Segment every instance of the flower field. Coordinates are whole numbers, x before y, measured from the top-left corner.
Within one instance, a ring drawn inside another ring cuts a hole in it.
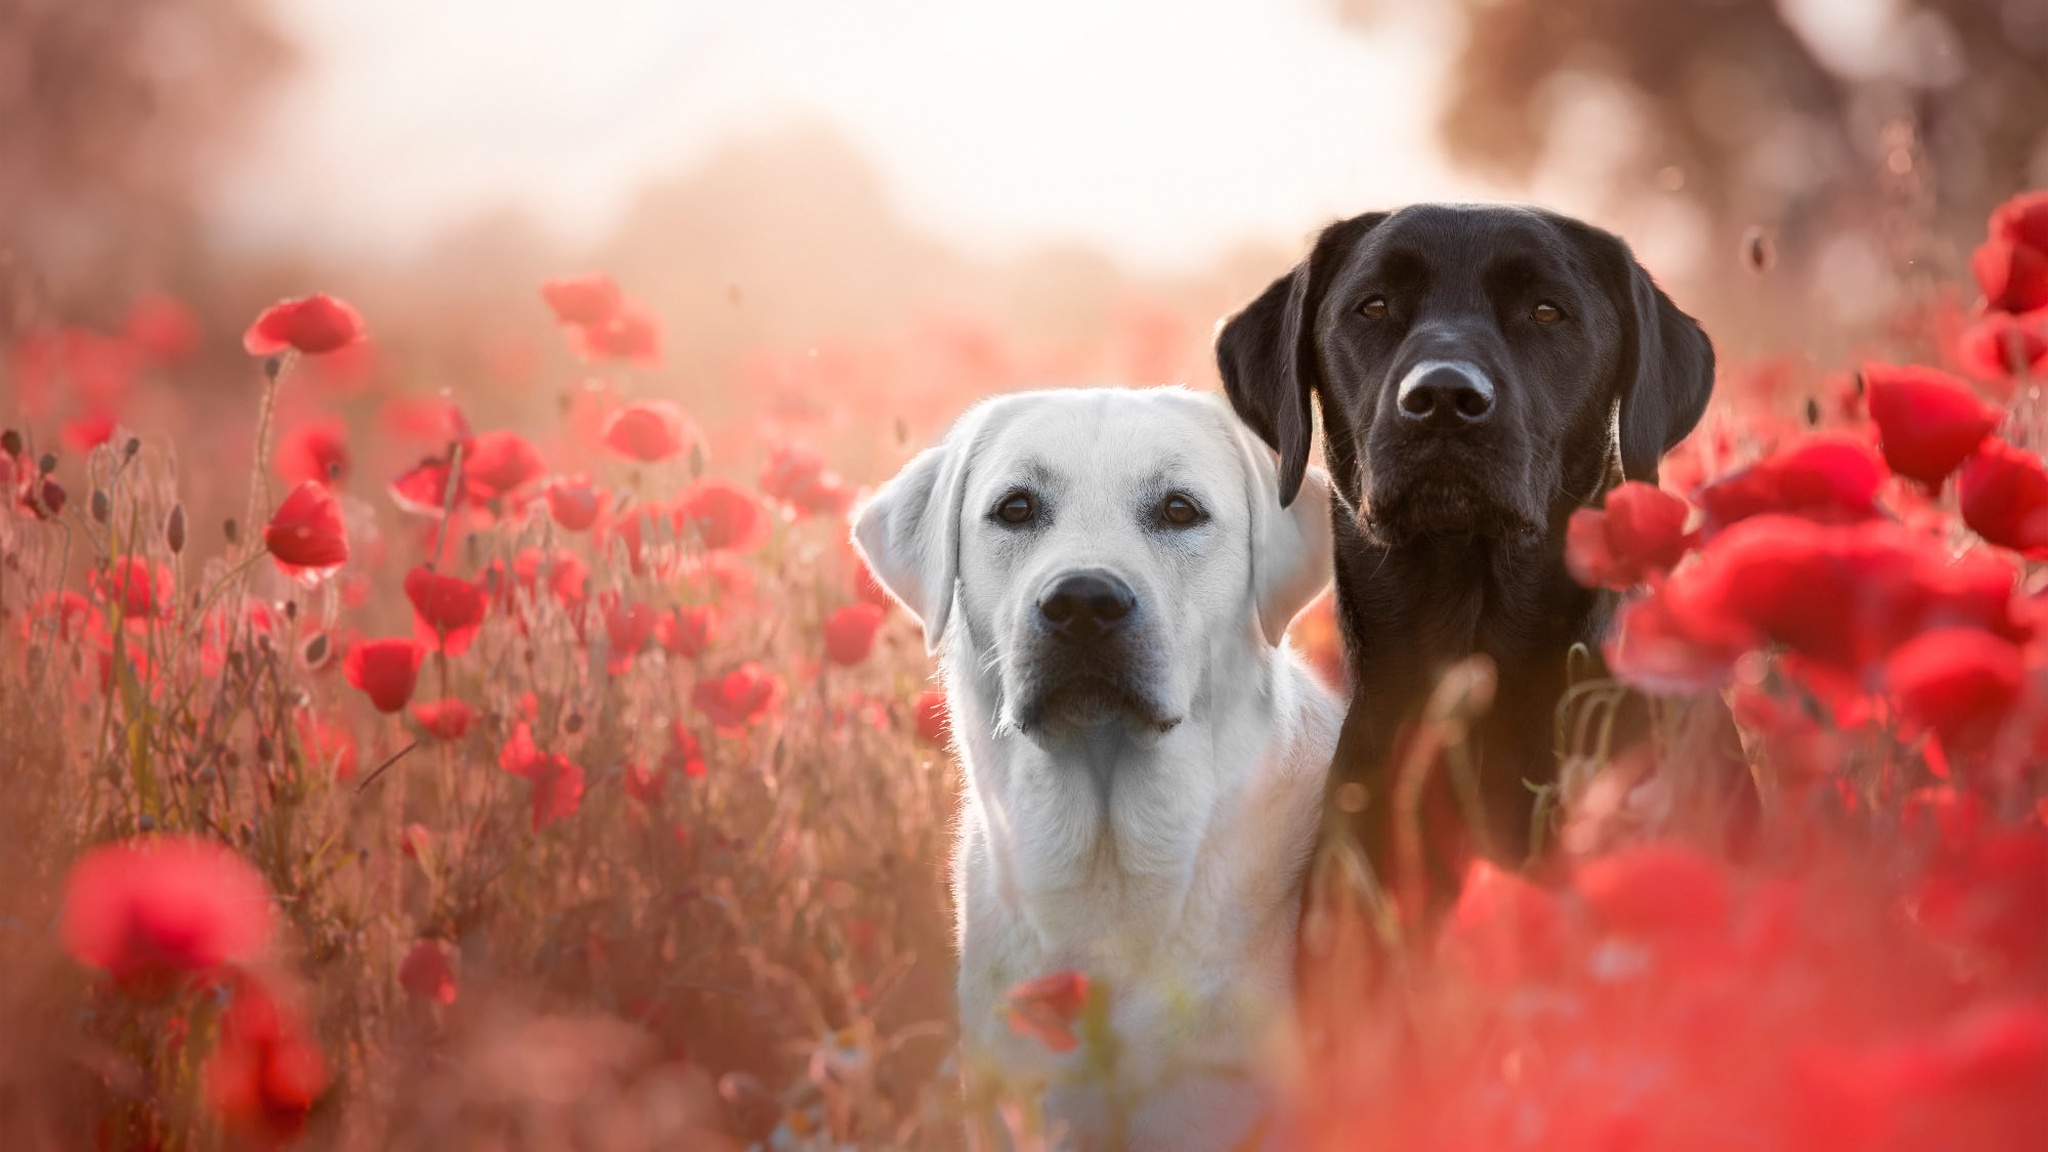
[[[956,1148],[967,1138],[953,1047],[947,859],[955,792],[942,704],[917,628],[866,575],[845,537],[853,502],[982,391],[1033,382],[1017,358],[959,339],[888,444],[847,442],[860,388],[815,388],[796,420],[784,393],[740,382],[709,416],[638,386],[664,355],[662,319],[597,272],[537,284],[536,325],[581,365],[552,421],[484,423],[491,383],[444,382],[396,357],[369,387],[349,382],[378,328],[343,300],[316,294],[273,305],[246,328],[248,442],[217,460],[129,422],[176,404],[157,369],[189,353],[194,317],[169,298],[144,299],[117,331],[47,324],[6,348],[14,407],[0,469],[0,1143],[9,1148]],[[1380,906],[1358,976],[1321,1015],[1306,1066],[1274,1066],[1304,1146],[1447,1149],[1994,1149],[2038,1147],[2048,1129],[2048,418],[2048,193],[2031,193],[1995,213],[1965,283],[1913,301],[1857,361],[1818,367],[1797,355],[1725,367],[1706,423],[1665,462],[1661,487],[1629,483],[1571,522],[1573,574],[1623,597],[1603,679],[1588,671],[1561,712],[1562,775],[1546,799],[1552,854],[1523,873],[1477,863],[1441,923]],[[1056,1050],[1100,1047],[1085,973],[1049,973],[1013,995],[1012,1023]],[[1651,696],[1652,744],[1619,750],[1606,737],[1625,685]],[[1296,622],[1296,641],[1334,678],[1342,667],[1327,599]],[[1026,1100],[993,1117],[1037,1143]],[[1700,716],[1732,716],[1737,735],[1701,739]]]

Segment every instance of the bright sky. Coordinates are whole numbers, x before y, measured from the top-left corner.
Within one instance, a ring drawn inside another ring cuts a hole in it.
[[[643,182],[686,173],[724,140],[801,122],[837,124],[876,164],[903,209],[925,228],[984,251],[1011,252],[1048,240],[1082,241],[1144,268],[1190,268],[1247,239],[1292,243],[1328,217],[1376,205],[1474,192],[1445,166],[1431,137],[1440,73],[1454,34],[1441,17],[1382,19],[1365,34],[1338,27],[1326,0],[279,0],[283,17],[307,55],[256,163],[235,178],[222,208],[233,233],[256,244],[285,237],[343,249],[369,244],[397,252],[482,209],[518,204],[571,239],[598,236]]]

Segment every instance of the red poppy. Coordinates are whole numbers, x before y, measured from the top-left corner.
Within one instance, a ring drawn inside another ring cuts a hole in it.
[[[266,547],[282,572],[305,582],[316,582],[332,574],[348,560],[350,554],[340,504],[334,495],[317,480],[302,481],[279,506],[263,532]]]
[[[233,995],[221,1020],[219,1044],[202,1069],[206,1099],[226,1130],[258,1146],[274,1146],[291,1141],[303,1132],[309,1112],[329,1082],[326,1061],[303,1020],[274,994],[245,973],[236,980]]]
[[[694,535],[706,550],[713,551],[727,550],[742,553],[754,552],[767,541],[771,526],[759,502],[738,485],[720,478],[704,478],[689,485],[677,497],[673,510],[677,531]]]
[[[436,447],[467,441],[473,436],[471,426],[459,407],[447,400],[436,398],[395,397],[384,402],[379,411],[379,425],[387,435],[395,438],[416,441]]]
[[[721,675],[708,676],[698,680],[691,697],[695,706],[707,716],[720,733],[737,735],[768,718],[780,703],[785,689],[782,679],[752,662],[740,665]]]
[[[25,627],[33,628],[46,626],[46,622],[55,622],[57,639],[68,642],[84,636],[88,631],[97,630],[103,626],[91,601],[76,591],[63,590],[44,595],[36,604],[34,612],[24,623]]]
[[[2048,191],[2034,191],[2017,195],[1994,210],[1990,218],[1987,241],[1974,252],[1970,266],[1984,292],[1987,309],[2017,313],[2048,307]]]
[[[199,322],[192,309],[177,299],[158,293],[151,293],[138,298],[131,306],[123,325],[122,333],[128,343],[140,350],[152,361],[162,364],[177,363],[187,358],[197,349],[199,338]]]
[[[1682,500],[1648,484],[1630,481],[1609,492],[1602,509],[1583,508],[1573,513],[1567,529],[1566,562],[1574,579],[1586,586],[1624,590],[1668,570],[1682,558],[1694,540],[1684,529],[1690,509]]]
[[[1585,863],[1575,872],[1574,887],[1605,925],[1617,933],[1653,943],[1696,944],[1715,938],[1724,930],[1734,904],[1727,880],[1714,862],[1694,849],[1666,843],[1646,843]]]
[[[126,991],[153,996],[167,992],[185,979],[209,972],[223,963],[255,961],[267,950],[275,917],[269,887],[260,873],[239,855],[215,842],[179,837],[150,837],[94,848],[73,865],[66,879],[59,933],[66,950],[82,964],[106,970]]]
[[[948,740],[949,714],[944,693],[936,690],[927,690],[920,694],[914,706],[915,732],[920,739],[935,746],[944,747]]]
[[[604,623],[609,643],[607,671],[614,675],[623,674],[630,666],[634,657],[645,645],[654,632],[657,615],[652,607],[644,603],[613,598],[605,608]]]
[[[95,571],[92,577],[93,590],[102,603],[117,607],[126,620],[143,621],[169,612],[174,602],[173,572],[167,565],[136,556],[125,556],[112,559],[105,568]]]
[[[302,757],[316,778],[323,773],[338,782],[347,782],[355,777],[358,767],[358,748],[353,734],[345,725],[334,723],[309,710],[300,712],[295,725]]]
[[[348,475],[350,460],[344,423],[339,418],[329,418],[301,425],[287,431],[281,436],[273,461],[273,467],[280,476],[295,483],[311,481],[332,488],[340,485]]]
[[[815,451],[805,447],[791,445],[776,448],[758,481],[763,492],[806,515],[841,515],[851,508],[855,491],[836,474],[826,469],[823,457]]]
[[[687,778],[702,778],[707,771],[700,741],[679,719],[671,722],[669,730],[670,743],[662,758],[662,766],[665,771],[677,773]]]
[[[1964,332],[1958,340],[1957,356],[1965,368],[1984,379],[2003,381],[2018,376],[2039,376],[2048,373],[2048,307],[2021,315],[1998,312],[1988,313]]]
[[[1987,440],[1962,470],[1958,485],[1959,506],[1965,523],[1988,542],[2020,552],[2031,559],[2048,558],[2048,471],[2035,454],[1995,438]]]
[[[1710,535],[1746,518],[1767,513],[1789,514],[1825,524],[1853,523],[1882,515],[1875,499],[1887,473],[1882,460],[1868,445],[1843,435],[1822,434],[1807,436],[1750,467],[1717,480],[1697,492],[1694,497],[1706,514],[1705,529]]]
[[[1895,473],[1917,480],[1931,490],[1936,489],[2003,420],[2003,411],[1979,399],[1964,381],[1929,367],[1868,364],[1862,370],[1870,413],[1880,432],[1880,444],[1885,460]]]
[[[622,294],[616,283],[604,272],[591,272],[543,281],[541,288],[543,299],[561,323],[582,326],[601,324],[611,319],[621,307]]]
[[[1480,860],[1468,866],[1457,904],[1443,932],[1446,951],[1484,983],[1501,989],[1554,972],[1562,960],[1567,941],[1563,914],[1554,895],[1521,876]]]
[[[1075,1029],[1087,1005],[1090,991],[1089,977],[1077,971],[1066,970],[1017,984],[1005,992],[1003,1008],[1008,1026],[1013,1033],[1036,1040],[1054,1053],[1068,1053],[1078,1048],[1080,1039]]]
[[[695,659],[708,648],[714,631],[714,612],[709,606],[680,606],[661,613],[655,624],[654,634],[657,642],[672,655],[687,659]]]
[[[1951,945],[1968,945],[1985,952],[1984,959],[1999,958],[2019,971],[2040,971],[2039,965],[2048,961],[2048,827],[2036,825],[1989,830],[1947,858],[1937,861],[1917,888],[1912,903],[1915,918]]]
[[[583,769],[560,754],[540,752],[534,743],[529,725],[521,721],[500,753],[499,763],[502,770],[531,781],[531,827],[537,832],[557,820],[573,816],[579,808],[586,780]]]
[[[872,604],[863,603],[838,608],[824,623],[825,648],[828,659],[834,663],[847,666],[859,665],[870,654],[877,631],[884,617],[884,610]]]
[[[518,586],[533,598],[544,593],[572,610],[583,604],[588,596],[589,568],[579,556],[565,549],[557,549],[550,553],[534,548],[527,548],[514,557],[513,567]]]
[[[424,939],[416,943],[401,963],[398,974],[399,983],[410,994],[421,999],[450,1005],[457,999],[457,985],[446,947],[439,941]]]
[[[428,734],[442,741],[453,741],[462,739],[472,727],[479,714],[473,706],[458,698],[448,698],[437,701],[417,703],[411,706],[412,716]]]
[[[68,451],[82,455],[112,439],[116,430],[116,421],[112,414],[104,411],[91,412],[65,423],[60,430],[60,442]]]
[[[629,361],[642,368],[658,368],[662,357],[662,331],[658,320],[643,308],[628,302],[604,322],[569,328],[570,343],[578,354],[590,361]]]
[[[621,457],[644,462],[656,462],[672,458],[686,450],[695,438],[695,433],[683,411],[671,401],[655,400],[629,404],[614,411],[604,423],[601,434],[604,446]]]
[[[480,585],[436,573],[427,565],[419,565],[408,572],[404,582],[405,593],[413,606],[414,635],[430,650],[438,649],[451,657],[463,655],[478,634],[486,614],[487,603],[484,590]]]
[[[364,692],[379,711],[392,714],[405,707],[411,698],[425,649],[419,641],[408,637],[360,641],[350,646],[343,663],[344,676],[350,685]]]
[[[569,532],[583,532],[591,528],[597,519],[604,493],[592,484],[587,474],[579,473],[570,476],[557,478],[549,482],[543,490],[552,517],[557,525]]]
[[[627,794],[640,803],[650,808],[658,807],[664,801],[669,773],[664,765],[651,768],[634,760],[625,766],[624,783]]]
[[[1947,628],[1922,633],[1899,648],[1884,665],[1885,686],[1904,717],[1937,732],[1949,754],[1979,751],[1995,737],[2020,696],[2025,681],[2025,661],[2020,648],[2009,641],[1977,628]]]
[[[461,466],[461,474],[465,495],[472,500],[483,502],[502,497],[543,475],[547,466],[538,449],[529,441],[515,432],[501,430],[478,434],[465,446]]]
[[[362,340],[365,333],[362,317],[345,302],[323,294],[280,302],[263,311],[243,336],[244,349],[251,355],[270,356],[292,347],[309,356],[328,353]]]
[[[857,599],[887,609],[896,603],[893,597],[874,577],[870,569],[858,553],[849,550],[853,572],[853,592]]]
[[[399,475],[390,486],[390,495],[403,511],[440,518],[448,508],[449,463],[440,457],[429,457]]]

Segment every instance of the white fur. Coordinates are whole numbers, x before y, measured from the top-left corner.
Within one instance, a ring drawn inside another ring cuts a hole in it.
[[[1326,481],[1314,472],[1290,509],[1279,507],[1272,458],[1217,398],[1176,389],[1027,392],[993,399],[966,413],[943,442],[915,459],[856,514],[855,540],[880,580],[923,624],[940,661],[965,785],[954,867],[960,956],[959,1009],[968,1066],[1064,1080],[1084,1054],[1054,1059],[1037,1042],[1011,1034],[1000,1012],[1005,991],[1025,980],[1072,967],[1107,985],[1121,1051],[1119,1081],[1138,1098],[1127,1129],[1131,1149],[1236,1148],[1261,1119],[1258,1067],[1288,1017],[1299,886],[1343,709],[1284,642],[1286,624],[1330,579]],[[1065,732],[1020,724],[1016,703],[1031,691],[1037,598],[1055,576],[1079,568],[1108,569],[1137,593],[1153,701],[1171,727]],[[1102,1146],[1107,1097],[1087,1087],[1054,1087],[1047,1109],[1081,1144]],[[1211,517],[1194,535],[1164,531],[1145,515],[1167,489],[1190,494]],[[989,514],[1020,483],[1040,491],[1048,521],[1024,534]]]

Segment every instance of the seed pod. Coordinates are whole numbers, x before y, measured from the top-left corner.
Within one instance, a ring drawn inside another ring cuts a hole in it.
[[[1775,264],[1775,245],[1769,233],[1760,226],[1752,226],[1744,235],[1741,246],[1741,257],[1746,267],[1755,274],[1767,273]]]
[[[18,430],[10,428],[0,433],[0,451],[11,457],[18,457],[23,452],[24,444],[22,437]]]
[[[123,461],[131,460],[138,454],[141,446],[139,438],[135,437],[130,437],[123,446]]]
[[[275,751],[274,745],[267,735],[259,736],[256,747],[256,753],[260,761],[267,762],[272,759]]]
[[[295,621],[298,614],[298,606],[296,600],[289,600],[284,603],[283,611],[285,616],[288,621]]]
[[[143,813],[138,817],[137,824],[138,830],[144,832],[154,831],[156,827],[156,822],[154,818],[147,813]]]
[[[96,522],[104,525],[109,520],[111,512],[111,504],[110,499],[104,490],[96,488],[91,493],[89,501],[89,509],[92,519]]]
[[[306,643],[304,650],[304,659],[306,664],[310,666],[317,666],[323,662],[327,654],[329,646],[328,637],[324,632],[315,636]]]
[[[165,530],[166,543],[174,555],[182,553],[186,542],[186,518],[182,503],[174,505],[168,517]]]
[[[1805,404],[1806,421],[1809,427],[1819,427],[1821,414],[1817,398],[1809,397]]]
[[[45,453],[40,458],[38,462],[39,471],[44,474],[54,473],[58,463],[57,457],[52,453]]]
[[[238,544],[239,528],[236,520],[231,517],[225,520],[223,524],[223,531],[226,541],[231,545]]]
[[[266,376],[273,384],[277,379],[282,369],[283,357],[274,355],[265,359],[263,367]]]
[[[580,732],[584,723],[584,719],[580,712],[571,712],[566,718],[563,725],[565,733],[573,736]]]

